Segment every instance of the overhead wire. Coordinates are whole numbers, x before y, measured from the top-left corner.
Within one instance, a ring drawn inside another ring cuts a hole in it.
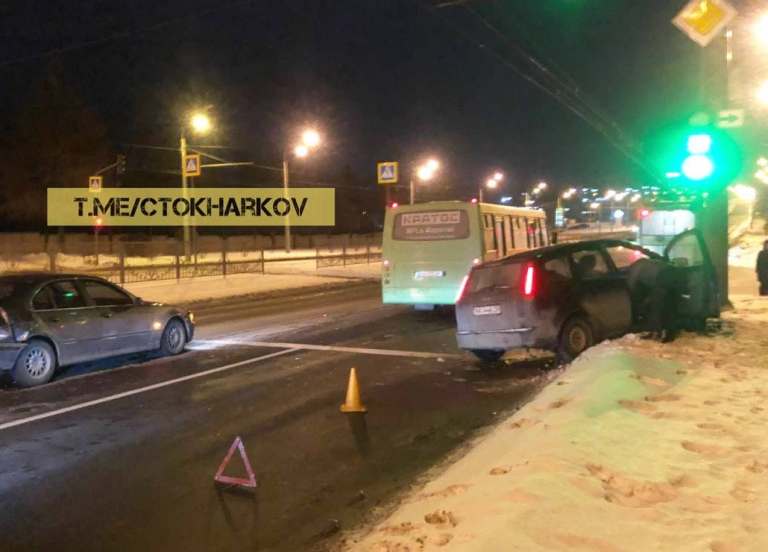
[[[528,66],[527,70],[495,48],[488,46],[445,17],[439,18],[461,36],[501,64],[550,97],[587,124],[597,132],[611,145],[655,180],[659,180],[659,175],[644,158],[633,140],[622,130],[620,126],[598,107],[594,106],[586,97],[574,79],[569,75],[563,78],[515,41],[511,40],[508,36],[475,9],[468,5],[469,1],[457,1],[430,5],[429,9],[434,14],[438,8],[459,8],[464,10],[508,48]]]

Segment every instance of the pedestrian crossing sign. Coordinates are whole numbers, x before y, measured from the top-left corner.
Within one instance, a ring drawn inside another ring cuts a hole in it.
[[[184,157],[183,162],[183,168],[184,176],[200,176],[201,172],[200,154],[189,154]]]
[[[387,184],[394,184],[398,182],[398,162],[381,162],[377,164],[377,178],[378,184],[384,185]]]
[[[100,192],[102,188],[103,176],[89,176],[89,191],[96,193]]]

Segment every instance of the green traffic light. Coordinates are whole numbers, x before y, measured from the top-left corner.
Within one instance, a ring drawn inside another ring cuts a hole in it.
[[[683,162],[681,169],[684,176],[690,180],[695,181],[700,181],[709,178],[714,173],[715,167],[713,162],[708,156],[700,154],[695,154],[687,157]]]
[[[708,134],[693,134],[688,137],[687,142],[687,149],[690,154],[705,154],[710,152],[712,144],[712,136]]]
[[[665,175],[671,187],[673,180],[676,187],[700,192],[721,190],[732,183],[742,173],[743,161],[743,153],[733,134],[708,124],[687,122],[683,124],[673,124],[657,131],[647,143],[646,152],[660,174]]]

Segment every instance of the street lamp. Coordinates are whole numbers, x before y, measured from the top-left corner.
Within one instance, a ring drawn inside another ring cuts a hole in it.
[[[296,158],[305,158],[310,154],[311,150],[320,145],[321,139],[319,132],[312,128],[304,130],[301,134],[301,141],[293,147],[293,153]],[[284,199],[289,200],[289,176],[288,157],[284,148],[282,164],[283,169]],[[291,248],[291,238],[289,214],[286,214],[284,220],[284,244],[286,252],[290,254]]]
[[[759,17],[753,28],[753,33],[757,41],[763,45],[768,47],[768,14],[766,14],[760,17]]]
[[[484,200],[484,187],[490,190],[496,190],[504,177],[503,173],[496,171],[491,177],[487,179],[484,186],[482,185],[478,187],[478,199],[481,204]]]
[[[411,205],[415,203],[415,198],[414,175],[415,175],[417,179],[425,182],[434,178],[437,171],[440,167],[440,162],[433,158],[430,158],[420,165],[416,166],[412,166],[409,186],[410,184],[410,203]]]
[[[758,88],[756,95],[757,100],[764,106],[768,106],[768,81],[763,81]]]
[[[190,121],[190,126],[196,133],[200,134],[204,134],[210,131],[212,125],[210,119],[206,113],[196,113],[191,116]]]
[[[203,135],[211,131],[212,125],[210,118],[205,112],[200,111],[190,114],[186,123],[181,125],[179,148],[180,156],[182,195],[187,200],[189,194],[185,163],[187,154],[186,127],[189,126],[194,133],[199,135]],[[184,216],[183,232],[184,252],[185,260],[189,261],[191,257],[190,228],[190,223],[189,214]]]

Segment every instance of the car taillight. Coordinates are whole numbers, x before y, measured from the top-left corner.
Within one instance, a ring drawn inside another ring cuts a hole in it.
[[[536,268],[534,264],[529,264],[524,267],[523,276],[521,282],[521,293],[524,298],[529,299],[534,299],[536,292]]]
[[[455,302],[459,302],[464,296],[465,291],[469,280],[469,275],[465,275],[462,280],[459,289]]]

